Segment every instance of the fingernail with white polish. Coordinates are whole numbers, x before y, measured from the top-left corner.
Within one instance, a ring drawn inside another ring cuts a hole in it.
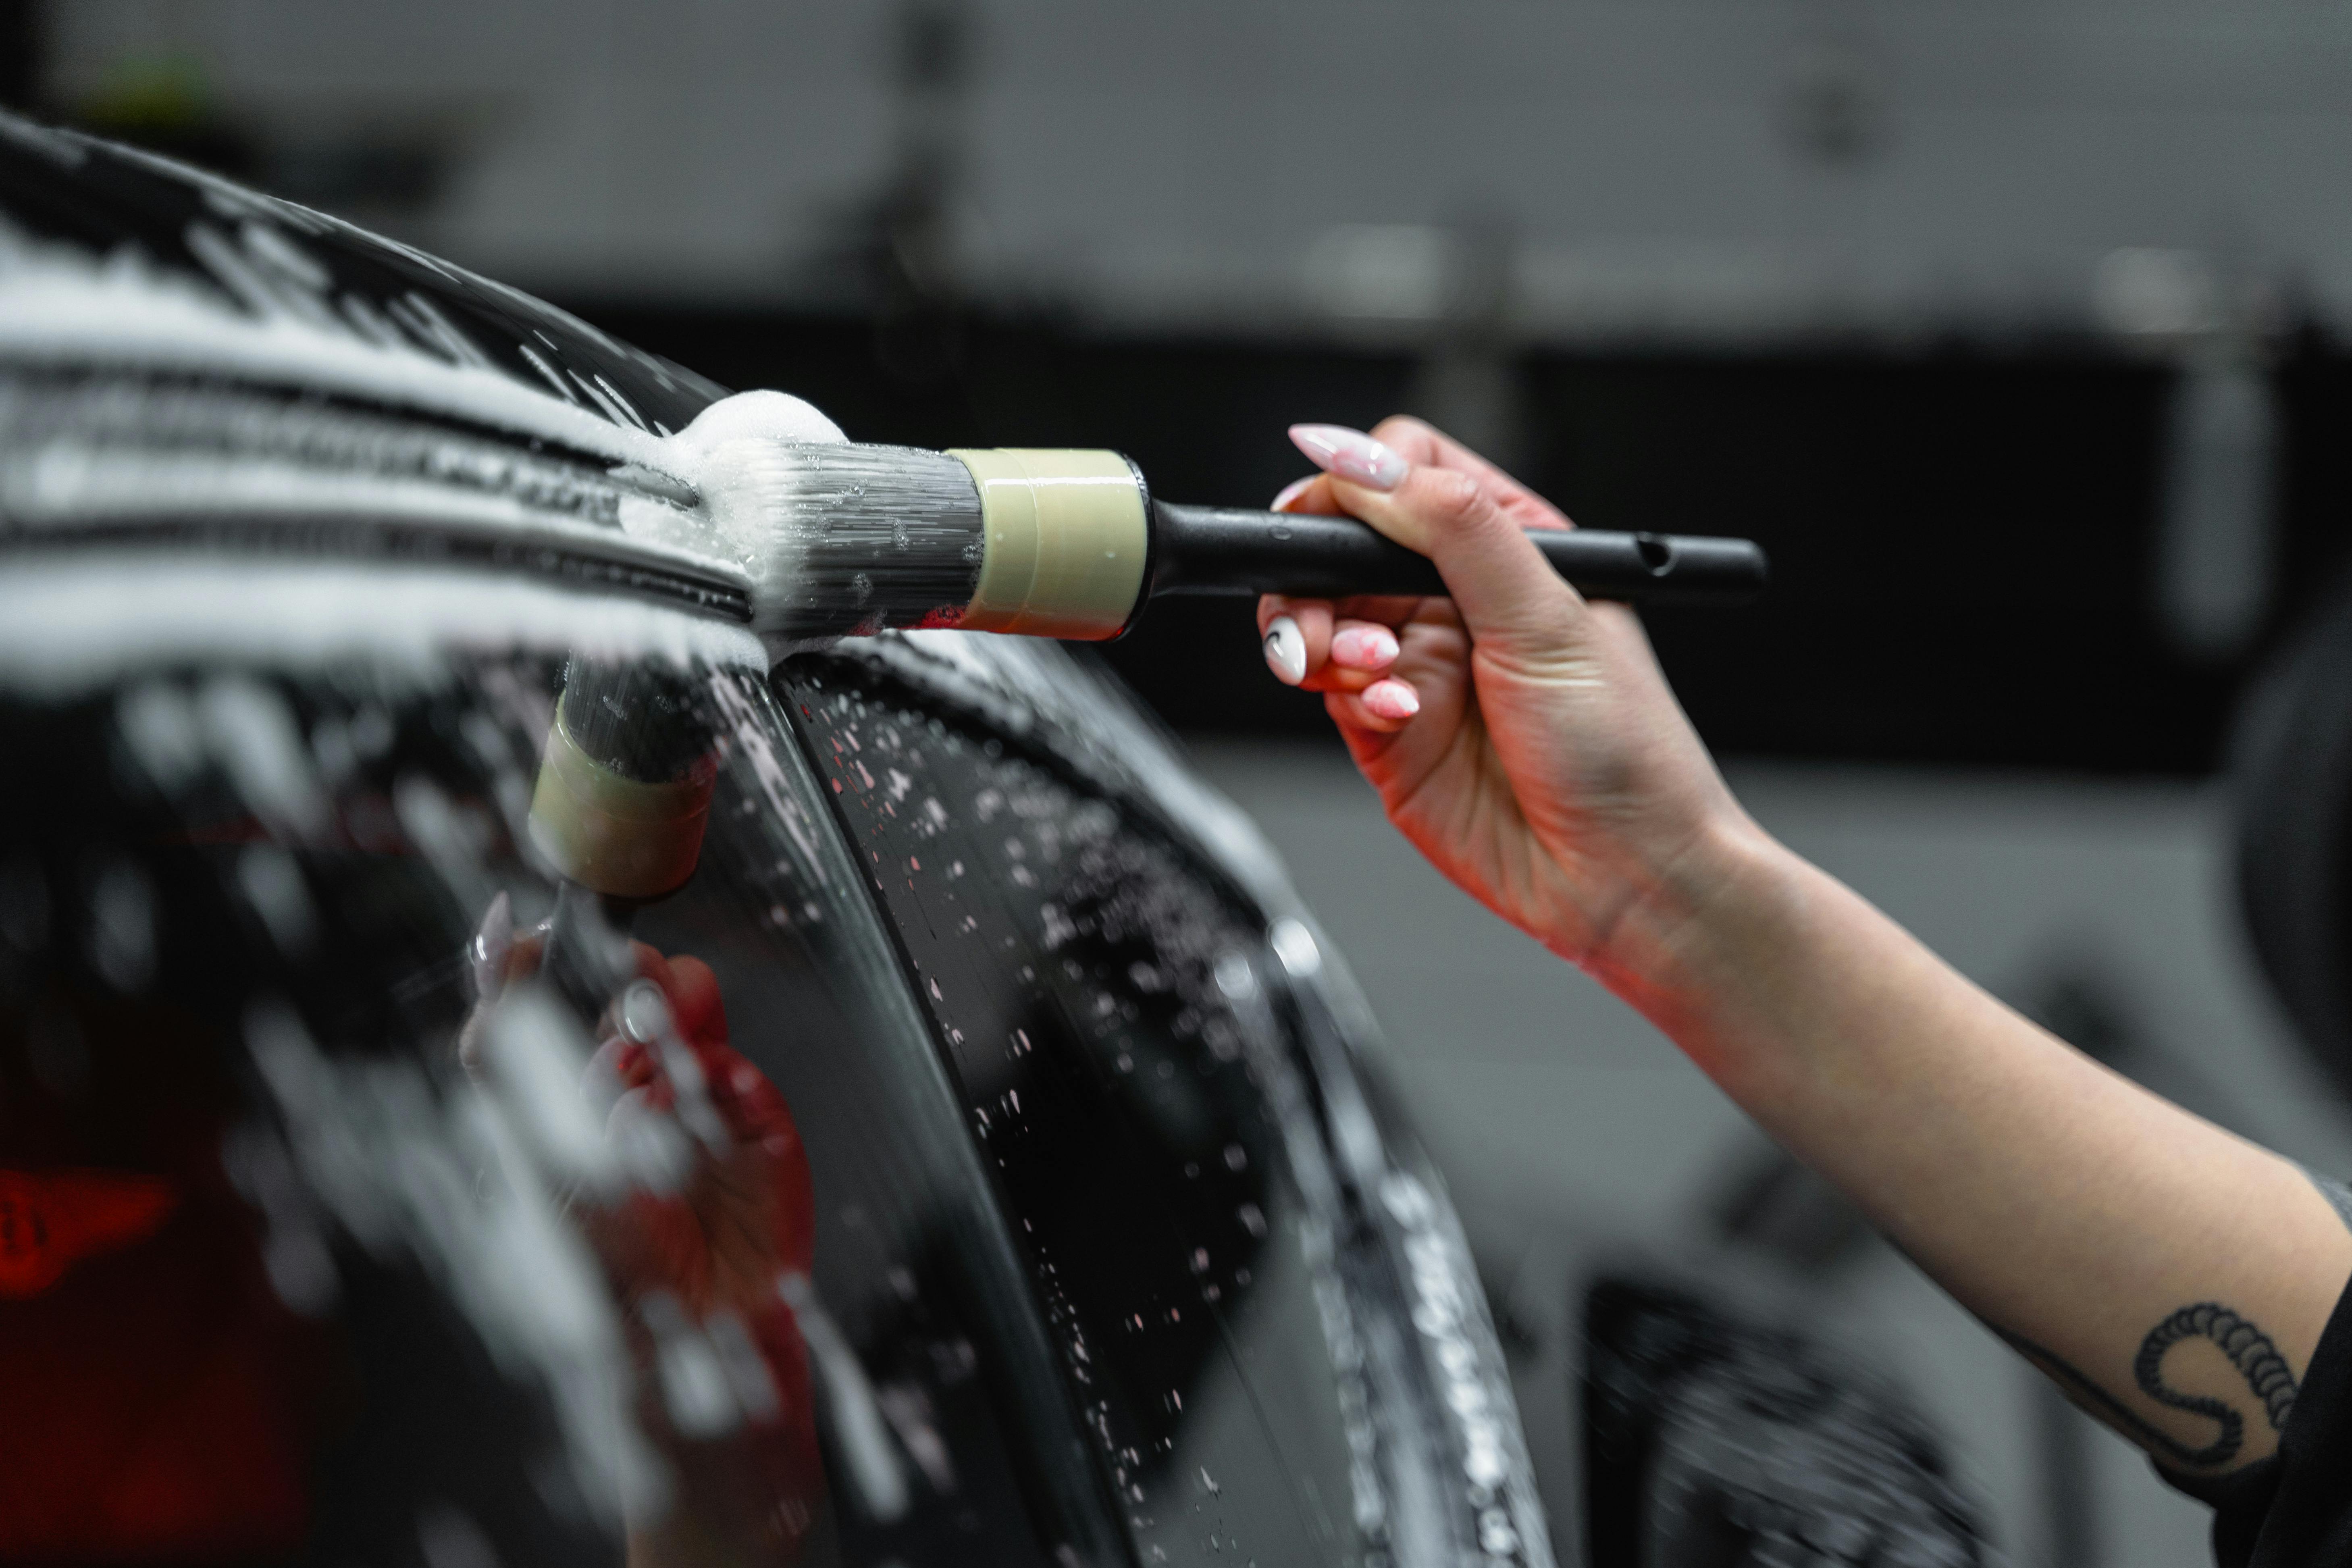
[[[1347,668],[1368,670],[1383,668],[1396,659],[1400,650],[1397,638],[1384,627],[1351,626],[1338,631],[1332,639],[1330,654],[1333,662]]]
[[[1263,644],[1265,659],[1276,677],[1287,685],[1297,686],[1305,679],[1307,652],[1303,633],[1293,617],[1278,615],[1266,626]]]
[[[1278,493],[1270,505],[1269,510],[1276,511],[1285,510],[1313,484],[1318,476],[1311,475],[1291,482]]]
[[[1417,714],[1421,706],[1417,694],[1409,684],[1394,679],[1384,679],[1367,688],[1361,695],[1366,708],[1380,717],[1393,721],[1409,720]]]
[[[1319,468],[1341,479],[1378,490],[1392,490],[1402,482],[1411,467],[1402,456],[1369,435],[1348,427],[1329,425],[1304,424],[1289,427],[1288,433],[1295,445]]]

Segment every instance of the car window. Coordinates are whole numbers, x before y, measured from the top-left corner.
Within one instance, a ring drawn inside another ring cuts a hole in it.
[[[895,923],[956,1067],[967,1114],[1007,1196],[1101,1460],[1118,1486],[1139,1557],[1153,1563],[1332,1563],[1381,1558],[1385,1541],[1356,1324],[1335,1269],[1328,1205],[1303,1202],[1301,1184],[1330,1182],[1285,1131],[1283,1103],[1309,1092],[1275,1006],[1262,921],[1170,833],[1021,746],[851,660],[808,658],[779,672],[851,838]]]
[[[33,683],[0,677],[0,728],[19,760],[0,774],[0,1556],[126,1560],[270,1554],[342,1563],[1108,1562],[1123,1551],[1092,1475],[1067,1461],[1082,1440],[1016,1250],[925,1020],[751,650],[719,658],[684,616],[641,647],[608,646],[619,607],[603,646],[278,658],[239,632]]]

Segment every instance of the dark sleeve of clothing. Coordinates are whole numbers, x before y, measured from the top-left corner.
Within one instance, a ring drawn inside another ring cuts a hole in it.
[[[2166,1483],[2214,1507],[2213,1544],[2219,1568],[2352,1568],[2352,1288],[2336,1306],[2309,1363],[2274,1456],[2215,1479],[2195,1478],[2156,1466]],[[2352,1224],[2352,1193],[2333,1181],[2314,1179]]]

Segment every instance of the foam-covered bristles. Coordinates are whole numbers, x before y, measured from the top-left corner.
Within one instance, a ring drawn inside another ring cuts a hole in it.
[[[870,633],[884,627],[953,625],[973,595],[984,553],[980,497],[969,469],[950,457],[913,448],[853,444],[809,404],[777,392],[748,392],[716,402],[665,444],[667,470],[690,486],[698,498],[683,531],[669,542],[719,553],[751,578],[754,628],[788,638]]]

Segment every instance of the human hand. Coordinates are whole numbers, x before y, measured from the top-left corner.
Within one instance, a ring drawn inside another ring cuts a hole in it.
[[[1456,883],[1632,1000],[1801,1163],[1837,1186],[1902,1253],[2159,1465],[2210,1477],[2275,1455],[2352,1270],[2352,1239],[2335,1204],[2299,1167],[2161,1100],[2041,1029],[1974,985],[1863,899],[1766,838],[1735,805],[1672,697],[1631,612],[1583,601],[1547,567],[1520,528],[1568,526],[1549,504],[1424,425],[1392,418],[1370,437],[1325,426],[1293,431],[1324,473],[1283,493],[1279,508],[1352,514],[1434,560],[1451,600],[1262,601],[1259,625],[1278,675],[1319,692],[1393,823]]]
[[[1555,507],[1422,421],[1393,416],[1369,436],[1331,426],[1294,426],[1293,438],[1324,472],[1285,489],[1276,510],[1351,514],[1436,562],[1452,598],[1261,599],[1257,622],[1276,677],[1324,695],[1327,708],[1391,821],[1450,879],[1540,942],[1637,1000],[1672,981],[1680,931],[1708,898],[1729,850],[1761,837],[1732,798],[1672,695],[1634,615],[1622,605],[1588,603],[1552,572],[1521,530],[1573,526]]]

